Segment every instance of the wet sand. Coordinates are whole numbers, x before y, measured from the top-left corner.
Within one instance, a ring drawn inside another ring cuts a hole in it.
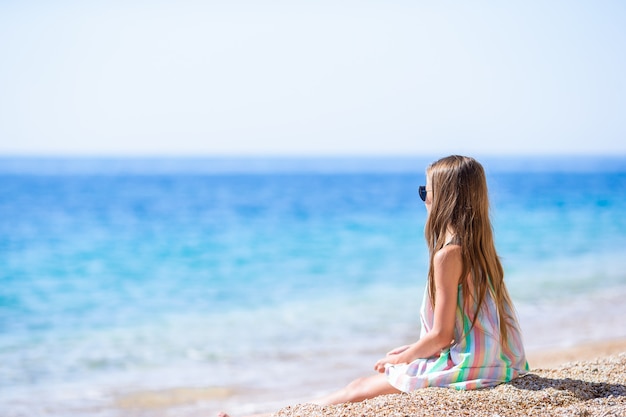
[[[599,341],[584,343],[571,347],[546,349],[527,352],[527,356],[532,369],[543,368],[554,368],[569,362],[584,361],[590,361],[622,353],[626,353],[626,338],[614,340]]]

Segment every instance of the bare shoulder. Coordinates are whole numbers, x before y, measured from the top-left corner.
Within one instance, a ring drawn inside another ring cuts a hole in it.
[[[436,252],[434,256],[434,260],[435,264],[438,264],[454,262],[461,262],[462,260],[461,250],[461,246],[453,244],[447,245],[442,248]]]
[[[438,277],[445,278],[449,277],[457,281],[463,269],[463,264],[461,251],[461,247],[458,245],[447,245],[435,253],[433,260],[433,265],[436,278]]]

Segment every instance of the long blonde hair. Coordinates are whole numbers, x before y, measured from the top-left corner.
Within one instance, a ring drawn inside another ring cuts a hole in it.
[[[425,228],[425,236],[430,252],[430,263],[428,276],[430,301],[434,307],[436,300],[433,262],[434,254],[445,245],[446,232],[451,229],[456,235],[456,241],[461,247],[463,269],[459,281],[464,295],[464,302],[468,304],[470,297],[475,303],[476,308],[472,320],[472,329],[475,324],[479,312],[484,302],[487,291],[492,291],[500,319],[500,331],[502,340],[506,342],[508,334],[506,325],[511,321],[512,304],[504,282],[504,272],[495,248],[492,228],[489,215],[489,205],[487,185],[484,170],[481,164],[473,158],[453,155],[441,159],[431,164],[427,169],[431,187],[431,207]],[[472,280],[471,287],[467,277]]]

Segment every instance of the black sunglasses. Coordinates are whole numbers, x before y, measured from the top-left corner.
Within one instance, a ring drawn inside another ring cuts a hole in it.
[[[421,200],[425,202],[426,200],[427,193],[426,186],[419,186],[418,190],[419,196],[421,199]]]

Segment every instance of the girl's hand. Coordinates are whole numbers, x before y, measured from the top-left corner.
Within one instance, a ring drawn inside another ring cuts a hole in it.
[[[388,353],[386,357],[381,359],[375,364],[374,368],[377,372],[381,373],[385,372],[385,364],[395,364],[407,362],[403,359],[401,354],[407,350],[411,345],[405,345],[407,346],[402,346],[392,350]]]
[[[387,363],[391,363],[389,361],[389,356],[386,357],[377,361],[377,362],[374,367],[375,370],[380,373],[384,373],[386,369],[385,366]]]

